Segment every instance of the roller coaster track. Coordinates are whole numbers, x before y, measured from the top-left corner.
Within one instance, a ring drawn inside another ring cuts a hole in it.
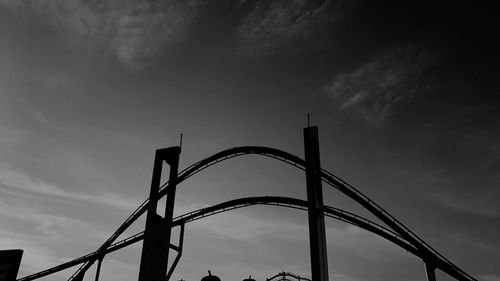
[[[173,227],[179,226],[194,221],[221,213],[245,207],[257,205],[266,205],[283,207],[307,211],[307,202],[303,200],[285,197],[269,196],[263,197],[252,197],[236,199],[198,210],[190,212],[175,218],[173,222]],[[420,252],[396,233],[374,222],[344,210],[328,206],[325,206],[324,215],[356,226],[378,235],[397,245],[413,254],[418,256]],[[98,257],[100,252],[96,251],[80,257],[44,271],[18,279],[18,281],[27,281],[32,280],[58,272],[80,264],[84,264],[89,261]],[[140,232],[110,245],[106,250],[105,254],[111,253],[140,241],[144,238],[144,232]]]
[[[323,182],[336,189],[361,205],[384,223],[396,234],[414,247],[419,254],[411,252],[420,257],[427,262],[432,262],[436,267],[458,280],[476,280],[443,256],[385,210],[361,192],[341,179],[326,170],[322,169],[320,173]],[[254,154],[276,159],[305,171],[306,165],[304,160],[292,154],[273,148],[254,146],[243,146],[229,149],[220,152],[193,164],[182,171],[178,175],[176,184],[178,184],[209,167],[223,161],[236,157]],[[136,220],[146,211],[149,203],[149,198],[136,209],[114,233],[99,247],[97,251],[91,254],[92,256],[85,259],[81,267],[67,280],[71,281],[84,272],[97,260],[105,255],[116,239]],[[160,187],[159,198],[166,195],[170,184],[167,182]],[[34,276],[33,278],[25,277],[17,280],[22,281],[32,280],[40,277]]]

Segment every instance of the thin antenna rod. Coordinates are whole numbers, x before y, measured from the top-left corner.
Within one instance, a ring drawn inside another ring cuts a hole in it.
[[[310,127],[310,115],[311,114],[307,113],[307,126]]]
[[[180,145],[179,145],[182,149],[183,136],[182,132],[180,135]]]

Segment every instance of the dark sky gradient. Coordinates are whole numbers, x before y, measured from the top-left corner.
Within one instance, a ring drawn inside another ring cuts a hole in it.
[[[181,168],[228,147],[263,144],[303,156],[302,131],[310,112],[312,124],[319,126],[322,166],[349,182],[385,208],[451,260],[481,281],[500,281],[500,150],[498,14],[486,4],[439,1],[256,1],[210,0],[166,1],[0,0],[0,226],[0,248],[24,248],[21,277],[95,250],[148,195],[155,149],[179,144],[179,133],[184,134]],[[186,249],[173,279],[198,280],[210,269],[224,280],[241,280],[251,274],[259,281],[284,270],[310,277],[306,213],[268,207],[243,209],[196,222],[186,228]],[[305,198],[304,174],[269,160],[250,156],[218,165],[185,182],[179,192],[176,214],[243,196],[278,195]],[[331,280],[347,281],[376,280],[424,280],[422,261],[368,233],[336,221],[327,221]],[[137,280],[139,245],[105,258],[102,280]],[[325,187],[325,203],[372,217],[337,192]],[[67,279],[69,271],[46,278],[55,281]],[[141,221],[128,234],[142,228]]]

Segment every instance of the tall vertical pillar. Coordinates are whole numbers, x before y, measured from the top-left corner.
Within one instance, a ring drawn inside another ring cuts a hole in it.
[[[328,270],[326,236],[323,209],[323,197],[320,172],[321,172],[318,134],[318,130],[316,126],[304,128],[304,142],[305,150],[306,172],[307,197],[308,203],[309,239],[310,237],[310,252],[312,276],[312,281],[329,281]]]
[[[95,276],[95,281],[99,281],[100,272],[103,258],[103,256],[100,256],[98,259],[98,263]]]
[[[156,151],[154,163],[148,210],[143,244],[139,274],[139,281],[164,281],[167,272],[171,233],[177,178],[179,158],[181,149],[178,147],[169,147],[171,148],[160,149]],[[165,210],[165,216],[163,217],[157,213],[157,208],[159,197],[159,193],[163,163],[164,161],[170,166],[169,181],[167,188],[167,200]]]

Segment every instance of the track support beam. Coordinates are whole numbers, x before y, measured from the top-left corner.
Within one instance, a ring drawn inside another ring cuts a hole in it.
[[[98,259],[98,263],[96,271],[95,280],[95,281],[99,281],[100,273],[103,257],[104,256],[100,256]]]
[[[437,279],[436,280],[435,268],[430,262],[424,261],[425,268],[427,279],[427,281],[436,281]]]
[[[307,193],[310,249],[311,266],[312,276],[312,281],[329,281],[328,271],[328,267],[325,226],[323,208],[323,197],[321,181],[321,172],[318,135],[318,130],[316,126],[304,128],[304,140],[305,152]]]

